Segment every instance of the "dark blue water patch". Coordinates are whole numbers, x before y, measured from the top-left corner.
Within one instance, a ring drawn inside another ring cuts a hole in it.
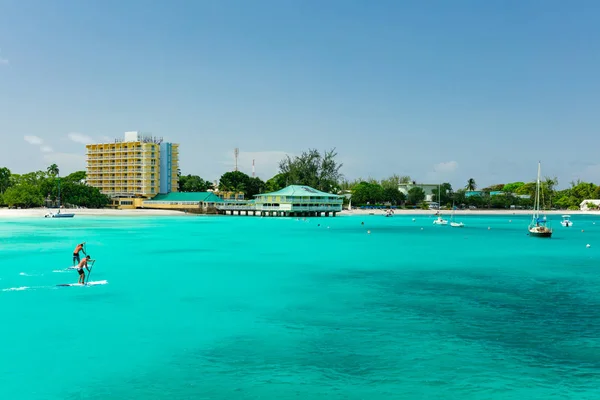
[[[600,304],[585,295],[584,283],[579,280],[565,278],[533,280],[509,275],[505,276],[463,271],[436,271],[430,274],[377,271],[357,271],[340,277],[343,281],[356,280],[356,285],[379,286],[377,296],[372,296],[367,307],[386,315],[386,320],[410,312],[427,321],[444,325],[447,331],[462,339],[481,343],[486,346],[493,346],[532,357],[536,362],[586,367],[600,369],[600,344],[598,340],[600,329]],[[579,343],[580,351],[565,351],[565,347],[572,343]]]

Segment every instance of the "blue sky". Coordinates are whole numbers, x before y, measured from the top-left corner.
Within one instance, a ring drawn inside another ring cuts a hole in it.
[[[543,175],[558,176],[562,187],[577,178],[600,182],[599,138],[600,106],[600,2],[594,1],[341,1],[260,1],[70,1],[0,0],[0,163],[19,173],[44,168],[55,161],[65,173],[85,168],[83,141],[122,137],[124,131],[141,130],[181,144],[181,170],[212,180],[233,167],[233,148],[240,147],[240,169],[249,173],[254,158],[258,175],[266,180],[276,173],[277,162],[285,154],[297,154],[309,148],[337,148],[346,178],[383,178],[395,173],[428,182],[450,181],[456,189],[473,176],[480,186],[534,178],[541,159]]]

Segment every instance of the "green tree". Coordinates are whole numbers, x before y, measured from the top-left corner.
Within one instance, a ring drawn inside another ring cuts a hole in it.
[[[503,188],[501,190],[508,193],[516,193],[517,190],[524,185],[524,182],[513,182],[511,183],[505,184]]]
[[[213,184],[210,181],[202,179],[200,176],[194,175],[189,175],[185,176],[180,176],[178,184],[178,190],[181,192],[205,192],[213,188]]]
[[[265,191],[265,185],[263,181],[256,177],[252,178],[246,174],[240,171],[235,171],[231,172],[228,172],[222,175],[219,182],[219,191],[243,192],[246,199],[251,199],[254,195]]]
[[[280,173],[269,179],[265,184],[265,191],[268,192],[274,192],[282,189],[288,186],[288,179],[286,174]]]
[[[52,164],[47,169],[48,176],[55,177],[59,175],[59,169],[57,165],[56,164]]]
[[[469,179],[468,179],[466,187],[467,191],[474,191],[477,187],[476,183],[474,179],[475,178],[471,178]]]
[[[86,171],[77,171],[67,175],[64,179],[64,181],[68,182],[79,183],[86,180],[87,176]]]
[[[425,199],[426,195],[423,189],[415,186],[411,188],[408,192],[407,200],[410,204],[414,205],[418,205],[420,203]]]
[[[439,203],[441,205],[452,204],[452,187],[450,183],[446,182],[440,185],[439,189],[432,189],[432,200]],[[439,192],[439,198],[437,197]]]
[[[393,205],[399,205],[404,201],[406,200],[406,195],[405,197],[404,193],[400,192],[397,187],[387,187],[383,188],[383,201],[388,202],[389,202]]]
[[[39,207],[43,205],[43,198],[36,186],[28,183],[24,183],[19,185],[8,188],[3,195],[3,201],[10,206],[17,206],[26,208],[33,207]]]
[[[260,194],[265,192],[266,184],[258,177],[250,177],[246,185],[245,196],[246,199],[252,199],[255,195]]]
[[[324,152],[322,156],[316,149],[310,149],[306,152],[304,152],[299,156],[292,158],[289,156],[279,162],[279,172],[286,175],[288,185],[306,185],[325,192],[330,192],[336,188],[343,177],[340,171],[343,164],[339,164],[336,160],[337,154],[334,149]]]
[[[368,205],[366,204],[374,205],[383,201],[384,201],[384,190],[380,184],[374,183],[365,182],[361,182],[354,186],[352,190],[352,201],[354,205]]]
[[[391,188],[394,189],[398,190],[400,183],[401,177],[397,175],[393,175],[389,177],[389,178],[381,180],[381,186],[385,189]]]
[[[11,172],[8,168],[4,167],[0,168],[0,194],[4,193],[11,185]]]

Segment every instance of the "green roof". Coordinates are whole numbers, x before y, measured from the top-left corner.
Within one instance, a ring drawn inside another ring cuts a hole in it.
[[[156,196],[149,201],[174,202],[223,202],[223,200],[211,192],[172,192],[167,194],[160,194]]]
[[[307,196],[330,197],[344,197],[339,195],[323,192],[315,189],[308,186],[296,185],[290,185],[285,188],[275,192],[260,194],[255,197],[264,196],[301,196],[305,197]]]

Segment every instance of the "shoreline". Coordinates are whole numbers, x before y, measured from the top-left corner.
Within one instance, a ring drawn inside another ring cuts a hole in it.
[[[469,209],[467,210],[456,210],[455,215],[469,216],[478,215],[524,215],[531,216],[533,211],[534,210],[512,210],[490,209],[477,209],[473,210]],[[543,215],[596,215],[600,216],[600,211],[566,210],[549,210],[539,213]],[[344,216],[349,216],[354,215],[359,216],[380,215],[385,215],[387,210],[344,210],[337,215]],[[421,215],[432,216],[436,215],[437,210],[405,209],[395,209],[393,215]],[[452,214],[452,210],[441,210],[440,215],[447,216]]]
[[[99,209],[61,209],[61,213],[74,213],[76,217],[83,216],[102,217],[100,216],[115,217],[121,216],[125,217],[140,216],[186,216],[190,215],[183,212],[171,210],[142,209],[138,210]],[[0,208],[0,218],[42,218],[51,211],[55,213],[55,209],[40,208],[24,209],[14,209]]]
[[[100,217],[104,216],[108,217],[161,216],[216,216],[218,215],[195,214],[172,210],[144,209],[128,209],[124,210],[112,209],[63,209],[62,212],[74,213],[75,217],[82,216]],[[24,209],[16,209],[0,208],[0,218],[43,218],[51,209],[42,208]],[[533,210],[492,210],[477,209],[475,210],[456,210],[455,215],[459,216],[494,215],[525,215],[530,216]],[[344,210],[337,215],[342,217],[358,216],[385,216],[386,210]],[[405,209],[395,209],[393,216],[434,216],[437,210]],[[600,216],[600,211],[564,210],[551,210],[541,213],[548,215],[596,215]],[[452,210],[442,210],[440,215],[447,216],[452,214]]]

